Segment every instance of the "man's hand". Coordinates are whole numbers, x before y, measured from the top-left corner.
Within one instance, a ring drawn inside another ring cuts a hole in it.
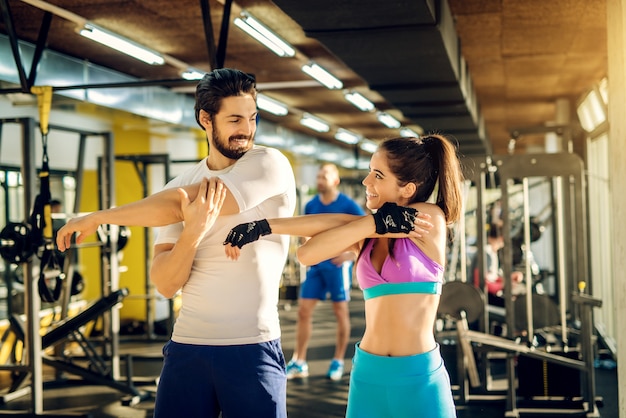
[[[407,234],[415,229],[414,225],[418,211],[414,208],[399,206],[395,203],[387,202],[381,206],[373,216],[375,221],[376,229],[376,234],[397,233],[407,233]]]
[[[245,245],[257,240],[262,236],[271,234],[271,229],[266,219],[240,224],[231,229],[224,242],[226,255],[232,259],[237,259],[239,256],[239,250]]]
[[[180,188],[178,190],[181,200],[181,210],[184,220],[185,230],[190,231],[200,239],[211,229],[218,217],[226,196],[226,189],[220,179],[216,177],[208,178],[204,178],[201,182],[199,187],[198,194],[192,202],[184,189]]]
[[[82,243],[86,237],[96,232],[100,224],[94,219],[94,215],[90,214],[88,215],[82,216],[70,219],[66,224],[57,231],[56,242],[59,251],[64,251],[69,248],[70,249],[72,237],[76,232],[76,244]]]

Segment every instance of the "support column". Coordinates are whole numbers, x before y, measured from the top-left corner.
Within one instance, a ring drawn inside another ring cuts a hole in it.
[[[626,197],[620,184],[621,180],[626,177],[626,166],[623,162],[626,157],[626,121],[624,117],[626,111],[626,0],[607,0],[607,26],[609,101],[608,107],[609,133],[609,162],[608,160],[611,198],[610,202],[613,222],[612,237],[613,246],[612,263],[614,276],[612,281],[616,318],[626,318],[626,306],[623,302],[626,298],[626,278],[623,273],[626,269],[626,206]],[[618,364],[618,378],[619,416],[626,416],[626,329],[622,326],[617,328]]]

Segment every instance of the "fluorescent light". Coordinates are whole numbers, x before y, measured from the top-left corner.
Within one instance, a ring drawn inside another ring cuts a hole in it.
[[[374,104],[358,92],[353,91],[349,91],[344,94],[345,99],[351,103],[358,108],[363,111],[371,111],[375,108]]]
[[[296,144],[291,148],[293,152],[297,154],[308,155],[313,155],[316,153],[317,149],[314,145],[308,144]]]
[[[330,89],[340,89],[344,86],[342,82],[320,66],[314,63],[302,65],[302,71],[315,79],[325,86]]]
[[[335,134],[335,139],[348,144],[354,144],[358,143],[361,137],[360,136],[340,127]]]
[[[305,113],[299,122],[303,125],[318,132],[327,132],[330,130],[330,126],[324,121],[312,115]]]
[[[79,32],[82,36],[124,53],[128,55],[152,65],[163,65],[165,61],[163,57],[159,53],[114,33],[99,27],[91,23],[87,23]]]
[[[370,161],[368,160],[359,160],[357,166],[358,169],[361,170],[369,170],[369,165]]]
[[[370,153],[374,153],[377,149],[377,144],[369,140],[364,140],[359,143],[359,147],[364,151]]]
[[[591,90],[577,108],[577,112],[581,125],[585,131],[592,132],[606,120],[605,107],[600,94],[595,90]]]
[[[393,129],[401,127],[401,123],[393,117],[387,113],[383,112],[378,112],[377,115],[378,120],[383,124],[389,128]]]
[[[339,162],[340,165],[345,168],[354,168],[356,164],[356,160],[353,158],[344,158],[343,160]]]
[[[181,75],[183,79],[188,80],[199,80],[203,78],[205,74],[204,72],[191,68],[186,69]]]
[[[410,137],[419,138],[419,134],[416,133],[416,132],[409,128],[405,127],[404,126],[401,130],[400,128],[400,135],[403,137]]]
[[[288,110],[287,106],[282,103],[278,101],[261,94],[257,94],[257,107],[270,113],[280,116],[284,116],[288,114]]]
[[[246,12],[242,12],[240,17],[234,19],[234,24],[238,27],[261,43],[277,55],[281,57],[291,57],[295,56],[295,51],[293,47],[273,33],[272,31]]]
[[[339,156],[336,152],[330,151],[326,151],[318,154],[316,155],[322,160],[332,162],[336,162],[339,160]]]

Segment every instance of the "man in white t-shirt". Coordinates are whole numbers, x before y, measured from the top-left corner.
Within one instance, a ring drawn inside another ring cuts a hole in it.
[[[293,172],[287,158],[275,149],[253,145],[257,116],[255,79],[241,71],[230,69],[217,69],[205,75],[196,89],[196,120],[208,134],[209,154],[200,163],[171,181],[163,191],[140,201],[73,219],[58,233],[57,242],[61,250],[66,249],[74,232],[79,243],[101,223],[146,226],[162,226],[156,239],[150,277],[161,295],[172,298],[180,289],[182,293],[182,308],[176,321],[171,339],[163,348],[164,361],[157,392],[154,417],[158,418],[175,416],[204,417],[234,416],[239,417],[286,417],[286,386],[285,363],[280,343],[280,329],[277,305],[279,285],[288,250],[288,236],[269,235],[251,245],[251,249],[242,253],[243,263],[230,261],[224,253],[223,242],[232,226],[257,219],[293,216],[296,198]]]

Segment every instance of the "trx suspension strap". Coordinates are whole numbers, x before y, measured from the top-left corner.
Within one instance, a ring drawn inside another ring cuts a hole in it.
[[[45,302],[55,302],[59,299],[63,285],[64,274],[54,250],[52,218],[50,203],[51,199],[47,144],[48,136],[48,124],[52,98],[52,86],[32,86],[31,92],[37,95],[40,120],[40,128],[42,139],[42,166],[39,173],[40,185],[40,191],[36,198],[30,221],[32,228],[32,242],[41,260],[38,288],[41,299]]]

